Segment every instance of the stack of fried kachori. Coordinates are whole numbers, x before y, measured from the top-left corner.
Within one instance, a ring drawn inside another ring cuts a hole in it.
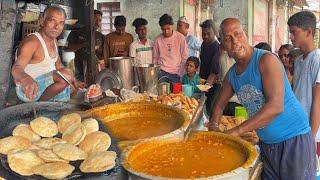
[[[116,153],[112,151],[107,151],[111,144],[111,138],[107,133],[99,131],[99,126],[98,121],[92,118],[86,119],[81,122],[81,116],[77,112],[62,116],[58,121],[57,124],[52,120],[46,117],[39,117],[31,121],[30,125],[26,124],[19,124],[14,129],[11,136],[0,139],[0,153],[6,155],[7,155],[8,163],[11,170],[23,176],[40,175],[49,179],[61,179],[67,177],[74,171],[75,167],[69,164],[70,161],[84,160],[80,166],[80,170],[85,173],[102,172],[111,169],[115,166]],[[58,131],[62,134],[61,138],[57,137]]]
[[[60,157],[66,160],[72,161],[81,160],[85,159],[87,157],[87,153],[83,151],[79,148],[73,145],[68,143],[63,143],[65,144],[58,144],[54,146],[53,147],[52,151]]]
[[[48,118],[44,117],[38,117],[30,122],[31,129],[36,133],[42,137],[52,137],[58,134],[58,128],[56,123],[52,120]]]
[[[194,98],[183,95],[182,93],[177,93],[179,94],[173,94],[158,96],[156,100],[156,102],[167,105],[173,106],[178,108],[184,111],[191,116],[192,116],[196,109],[199,104],[199,102]]]
[[[11,169],[12,170],[17,173],[24,176],[28,176],[33,175],[33,170],[31,169],[35,166],[43,164],[45,162],[39,157],[38,157],[34,151],[26,149],[27,150],[16,151],[8,154],[8,158],[7,156],[9,166]]]
[[[94,132],[86,136],[84,140],[80,143],[79,147],[84,151],[90,154],[91,153],[99,152],[101,151],[105,151],[109,148],[111,144],[111,140],[110,136],[106,133],[99,131],[95,132]]]
[[[16,126],[12,133],[13,136],[20,136],[24,137],[28,139],[32,142],[38,141],[42,138],[31,129],[30,125],[24,124],[18,124],[20,125]]]
[[[51,137],[53,138],[43,138],[40,140],[34,143],[33,144],[39,148],[44,149],[52,149],[53,146],[57,144],[63,143],[67,143],[67,142],[61,139],[56,137]]]
[[[96,120],[92,118],[90,118],[83,120],[82,123],[85,127],[86,129],[87,135],[91,133],[95,132],[99,130],[99,125],[97,121],[98,120]]]
[[[49,179],[62,179],[69,175],[73,172],[75,168],[71,165],[67,163],[61,162],[54,162],[52,163],[48,163],[36,166],[33,169],[33,173],[37,175],[40,175]]]
[[[75,113],[71,113],[71,114],[64,115],[59,119],[58,124],[58,128],[60,133],[64,133],[64,131],[72,125],[75,124],[80,124],[81,122],[81,116],[79,114]]]
[[[80,123],[81,124],[73,124],[68,128],[66,129],[62,135],[62,139],[66,141],[71,144],[77,145],[85,138],[86,134],[86,130],[85,126]]]
[[[21,150],[26,149],[31,146],[31,141],[26,138],[25,138],[21,136],[11,136],[0,139],[0,153],[3,154],[7,155],[10,151],[15,150]]]
[[[41,150],[37,150],[36,152],[38,156],[46,162],[64,162],[68,163],[68,161],[64,159],[59,157],[58,155],[53,152],[53,150],[39,149]]]
[[[98,172],[102,172],[111,169],[115,166],[116,153],[112,151],[99,151],[101,152],[96,152],[91,154],[81,163],[80,168],[81,171],[87,173]]]
[[[218,126],[221,131],[223,132],[231,129],[237,126],[238,126],[246,120],[245,118],[241,117],[226,116],[222,116],[220,120],[219,126]],[[259,141],[259,139],[255,131],[251,131],[241,135],[240,138],[241,138],[253,144],[257,144]]]

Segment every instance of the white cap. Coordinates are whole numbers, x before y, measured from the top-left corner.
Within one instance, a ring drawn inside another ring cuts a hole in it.
[[[186,17],[185,16],[181,16],[178,20],[178,21],[183,22],[189,24]]]

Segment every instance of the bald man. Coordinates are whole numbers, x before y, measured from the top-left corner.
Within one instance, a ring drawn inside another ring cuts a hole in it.
[[[210,130],[216,129],[225,107],[231,97],[235,92],[241,104],[248,110],[249,115],[249,119],[240,125],[225,132],[226,133],[235,136],[240,136],[255,129],[260,139],[259,145],[264,166],[262,174],[262,179],[275,179],[306,180],[315,179],[316,175],[315,146],[308,121],[308,117],[295,97],[281,62],[276,56],[269,52],[251,47],[248,42],[248,39],[239,19],[229,18],[223,21],[220,26],[220,35],[223,45],[229,56],[235,59],[236,63],[230,69],[223,82],[221,93],[218,98],[217,102],[213,108],[212,116],[209,125]]]
[[[57,74],[58,71],[66,77],[70,82],[74,83],[74,77],[70,70],[64,67],[58,53],[56,38],[60,35],[64,27],[66,15],[64,10],[60,7],[56,6],[49,6],[44,12],[40,20],[40,28],[39,32],[28,35],[21,43],[17,52],[16,60],[12,68],[12,73],[16,87],[16,92],[19,99],[25,102],[36,101],[46,101],[50,100],[55,101],[68,101],[70,98],[70,93],[76,89],[70,89],[69,84]]]

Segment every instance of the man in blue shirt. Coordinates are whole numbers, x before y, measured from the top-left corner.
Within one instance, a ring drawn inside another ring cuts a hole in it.
[[[191,57],[189,56],[199,57],[200,48],[201,48],[202,41],[201,41],[194,36],[190,34],[189,34],[188,30],[189,28],[189,24],[185,16],[183,16],[179,18],[177,25],[177,31],[179,32],[185,36],[188,47],[188,52],[189,52],[188,56]]]
[[[315,146],[307,116],[302,107],[294,95],[282,64],[280,60],[270,52],[263,50],[254,48],[249,45],[247,36],[243,29],[239,20],[234,18],[228,18],[223,21],[220,26],[220,35],[223,45],[229,56],[234,58],[236,62],[230,69],[223,82],[221,93],[218,98],[212,112],[212,116],[209,123],[209,129],[214,130],[219,123],[224,107],[235,92],[241,104],[248,110],[249,118],[240,125],[224,132],[234,136],[240,136],[245,133],[255,129],[260,139],[259,145],[264,166],[262,174],[262,179],[279,179],[302,180],[308,180],[315,179],[316,175],[316,161]]]

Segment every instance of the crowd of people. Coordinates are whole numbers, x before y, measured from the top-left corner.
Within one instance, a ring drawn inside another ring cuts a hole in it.
[[[126,32],[126,17],[117,15],[114,22],[115,30],[104,37],[101,33],[96,32],[96,52],[99,59],[103,59],[104,65],[108,69],[109,64],[108,58],[116,56],[133,56],[135,64],[154,63],[160,66],[159,77],[173,83],[180,82],[192,85],[195,91],[200,91],[195,87],[202,79],[212,86],[206,94],[207,98],[206,107],[207,112],[210,116],[209,125],[209,130],[216,130],[222,115],[233,115],[235,106],[242,105],[247,109],[249,115],[248,119],[238,126],[225,132],[234,136],[239,136],[249,131],[256,130],[260,140],[259,145],[262,159],[264,166],[261,179],[316,179],[316,149],[315,142],[320,141],[320,133],[317,133],[320,122],[320,51],[313,42],[316,26],[316,16],[310,11],[301,11],[290,17],[287,23],[290,30],[290,38],[293,45],[285,44],[280,47],[278,54],[272,53],[269,45],[262,42],[253,47],[249,44],[247,35],[239,20],[235,18],[228,18],[222,21],[218,32],[212,20],[206,20],[200,24],[203,42],[199,40],[188,32],[189,24],[186,17],[180,17],[175,31],[173,18],[166,13],[159,18],[159,23],[162,33],[153,40],[147,38],[147,30],[148,21],[143,18],[136,18],[132,24],[139,39],[134,40],[133,36]],[[40,21],[41,27],[39,32],[27,36],[20,45],[12,71],[18,97],[23,101],[52,100],[64,100],[70,98],[70,94],[74,91],[57,73],[61,73],[71,82],[80,86],[83,79],[83,52],[85,47],[86,39],[82,33],[76,32],[70,34],[68,48],[76,52],[77,71],[75,78],[71,71],[63,66],[57,51],[56,39],[62,32],[66,15],[62,8],[51,6],[44,11]],[[101,11],[95,11],[95,29],[99,30],[102,15]],[[320,144],[317,144],[318,153],[320,154]]]

